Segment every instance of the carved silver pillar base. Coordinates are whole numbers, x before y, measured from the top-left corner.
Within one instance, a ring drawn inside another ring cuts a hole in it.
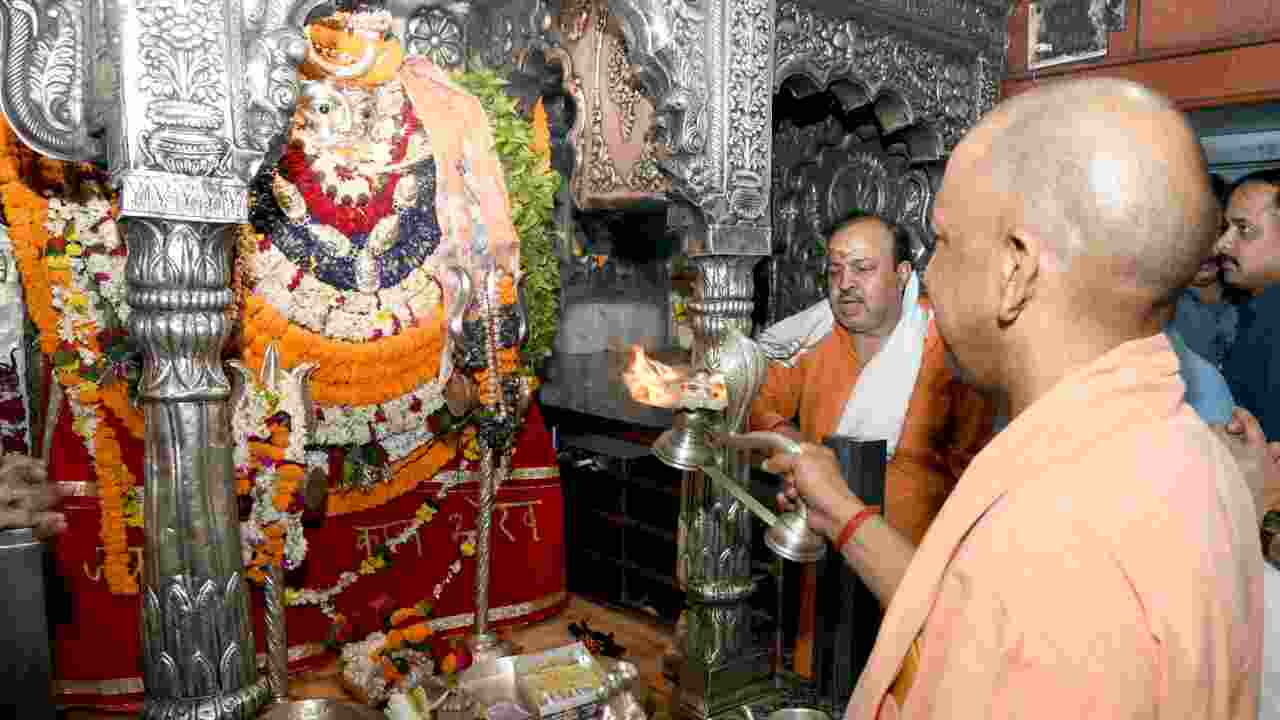
[[[142,622],[146,695],[143,718],[156,719],[244,720],[253,716],[269,695],[266,683],[258,680],[240,548],[237,506],[234,495],[231,426],[228,406],[229,384],[221,366],[221,354],[228,332],[225,310],[232,300],[229,288],[232,225],[131,218],[126,220],[128,295],[131,334],[145,350],[145,364],[140,390],[145,418],[145,544],[142,593]]]
[[[749,642],[738,653],[720,654],[710,657],[707,652],[685,656],[679,677],[678,705],[675,709],[679,717],[703,719],[716,717],[746,704],[760,701],[776,694],[769,650]],[[726,632],[750,635],[750,608],[746,601],[748,594],[739,601],[724,603],[694,603],[689,612],[689,644],[705,651],[717,645],[714,635]]]
[[[682,718],[709,719],[748,702],[758,701],[775,693],[769,648],[757,642],[752,633],[750,599],[756,588],[751,572],[751,515],[741,503],[700,473],[687,473],[682,513],[689,528],[686,545],[680,555],[689,568],[687,627],[678,678],[678,701],[674,711]],[[727,459],[735,477],[746,467],[731,453]]]
[[[680,524],[684,530],[684,542],[678,551],[688,595],[687,623],[675,713],[686,718],[708,719],[775,694],[769,648],[752,636],[750,599],[755,590],[751,561],[753,515],[742,502],[698,472],[688,472],[683,482]],[[715,420],[722,430],[743,430],[749,406],[763,381],[767,365],[752,354],[754,347],[744,336],[750,333],[754,285],[752,272],[759,255],[691,255],[690,260],[700,273],[689,308],[695,335],[694,364],[724,374],[729,405],[725,413]],[[741,486],[749,488],[749,470],[744,452],[721,448],[720,468]]]

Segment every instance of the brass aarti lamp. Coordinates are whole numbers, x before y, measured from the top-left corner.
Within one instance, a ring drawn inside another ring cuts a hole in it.
[[[635,400],[648,404],[663,404],[677,410],[672,428],[664,432],[652,446],[652,453],[666,465],[680,470],[701,471],[716,484],[731,494],[767,526],[765,541],[770,550],[782,558],[800,563],[818,562],[826,553],[826,542],[807,526],[807,506],[797,500],[797,510],[777,515],[757,500],[724,469],[722,450],[800,453],[799,444],[780,434],[771,432],[738,433],[735,429],[745,421],[746,411],[765,377],[768,359],[761,347],[735,330],[715,358],[718,371],[700,370],[685,380],[678,371],[648,360],[640,351],[624,376]]]
[[[737,433],[716,431],[716,426],[723,422],[723,416],[714,410],[700,408],[678,411],[672,428],[664,432],[652,447],[653,454],[666,465],[677,469],[702,471],[714,482],[736,498],[768,527],[764,539],[766,546],[779,557],[798,563],[813,563],[822,559],[826,552],[826,544],[823,538],[812,531],[807,525],[807,509],[802,500],[797,500],[797,510],[776,515],[730,477],[720,466],[716,445],[739,451],[759,450],[775,453],[781,452],[800,453],[799,445],[781,434],[770,432]]]
[[[666,465],[686,471],[681,491],[679,573],[688,595],[688,631],[681,640],[677,716],[712,719],[749,703],[777,696],[780,652],[771,654],[755,644],[748,599],[755,590],[751,559],[751,514],[766,524],[765,544],[780,558],[803,563],[816,562],[826,554],[825,541],[807,527],[807,508],[799,502],[795,511],[776,515],[743,488],[747,481],[747,451],[799,452],[799,445],[777,433],[741,433],[750,405],[767,376],[769,357],[763,348],[732,327],[721,341],[703,358],[698,371],[683,370],[650,361],[639,348],[623,379],[635,401],[675,410],[674,426],[662,434],[651,448],[654,455]]]

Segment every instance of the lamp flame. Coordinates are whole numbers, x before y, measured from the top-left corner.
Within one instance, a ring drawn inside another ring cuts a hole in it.
[[[702,372],[690,374],[687,368],[676,368],[649,358],[641,346],[635,345],[632,349],[632,359],[621,375],[632,399],[639,403],[667,409],[700,409],[723,410],[727,405],[727,391],[722,375]]]

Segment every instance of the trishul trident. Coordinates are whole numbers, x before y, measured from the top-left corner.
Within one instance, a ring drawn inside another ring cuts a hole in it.
[[[130,333],[145,349],[140,394],[145,420],[145,545],[141,584],[146,718],[249,718],[268,699],[267,685],[257,677],[234,495],[231,426],[227,400],[231,388],[220,361],[228,330],[230,255],[236,225],[248,221],[249,182],[283,140],[300,92],[295,70],[309,52],[303,22],[324,0],[0,0],[0,107],[18,138],[37,152],[56,159],[106,164],[119,197],[129,254],[127,268]]]

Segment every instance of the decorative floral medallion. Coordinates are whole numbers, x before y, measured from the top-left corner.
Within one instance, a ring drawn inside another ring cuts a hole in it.
[[[407,27],[408,49],[409,53],[426,57],[439,66],[449,68],[457,67],[463,64],[463,31],[458,18],[441,8],[423,8],[416,12],[409,21]]]

